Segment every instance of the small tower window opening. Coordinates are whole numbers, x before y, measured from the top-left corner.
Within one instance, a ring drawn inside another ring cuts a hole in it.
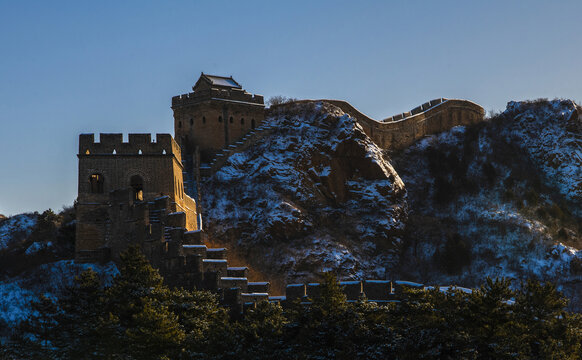
[[[221,123],[222,123],[222,118],[220,115],[218,118],[218,122]]]
[[[93,193],[103,193],[104,186],[104,177],[100,174],[93,174],[89,176],[90,188],[90,192]]]
[[[233,117],[230,117],[229,122],[232,123],[233,123]]]
[[[130,185],[132,189],[133,199],[135,201],[143,201],[143,180],[140,175],[135,175],[130,178]]]
[[[242,126],[243,124],[244,126],[244,118],[241,118],[240,122]]]
[[[204,117],[202,117],[202,123],[205,124],[206,122],[206,118]]]
[[[178,128],[182,128],[182,122],[180,121],[178,121]]]
[[[254,129],[255,127],[255,119],[253,119],[255,118],[251,119],[251,128]]]
[[[89,155],[87,154],[90,154],[90,150],[88,148],[85,153],[85,154]]]
[[[142,155],[140,154],[142,154],[142,150],[140,148],[138,151],[138,154]]]
[[[190,125],[192,126],[194,122],[194,119],[192,118],[190,118]]]

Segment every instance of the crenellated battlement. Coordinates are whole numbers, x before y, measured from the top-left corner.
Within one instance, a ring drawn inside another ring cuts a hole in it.
[[[155,140],[152,141],[151,134],[128,134],[128,142],[123,142],[123,134],[119,133],[99,133],[99,141],[95,141],[95,136],[92,134],[81,134],[79,137],[79,155],[166,155],[170,156],[173,155],[181,162],[180,148],[170,134],[156,134]]]
[[[212,100],[220,100],[244,103],[251,105],[264,106],[264,97],[261,95],[249,93],[242,89],[224,89],[213,88],[209,89],[199,90],[193,92],[172,97],[172,108],[200,103],[201,102]]]

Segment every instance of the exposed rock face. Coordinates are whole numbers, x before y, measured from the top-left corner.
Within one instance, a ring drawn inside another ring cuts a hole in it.
[[[225,166],[203,185],[206,228],[211,237],[236,247],[251,264],[264,272],[286,274],[287,280],[294,281],[313,276],[318,272],[326,270],[338,271],[343,277],[384,277],[384,268],[397,251],[407,215],[405,186],[383,153],[367,136],[355,120],[333,105],[311,103],[282,108],[265,121],[276,123],[278,130],[257,142],[254,147],[231,156]]]

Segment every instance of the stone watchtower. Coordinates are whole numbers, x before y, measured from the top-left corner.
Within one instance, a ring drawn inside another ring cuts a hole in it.
[[[129,142],[123,142],[122,134],[100,134],[99,142],[95,141],[93,134],[81,134],[79,141],[79,167],[76,238],[76,260],[81,261],[108,260],[109,254],[116,256],[131,243],[136,243],[146,250],[149,241],[151,250],[160,246],[156,243],[164,242],[164,233],[177,226],[193,230],[199,229],[195,201],[184,193],[182,164],[180,147],[169,134],[157,134],[154,142],[149,134],[129,134]],[[167,223],[168,214],[174,219]]]
[[[194,92],[172,97],[172,108],[174,112],[174,121],[175,137],[185,154],[193,154],[198,148],[203,162],[210,160],[215,152],[235,142],[249,131],[259,125],[264,119],[264,96],[251,94],[245,91],[240,84],[231,77],[214,76],[202,73],[199,79],[193,87]]]

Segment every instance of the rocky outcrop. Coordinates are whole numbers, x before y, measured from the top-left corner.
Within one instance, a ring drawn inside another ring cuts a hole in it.
[[[274,112],[267,121],[277,129],[256,142],[252,147],[231,156],[220,170],[203,184],[203,201],[206,229],[211,238],[234,245],[252,265],[260,267],[263,273],[284,273],[289,280],[301,280],[325,270],[336,270],[346,277],[362,278],[367,277],[383,278],[385,266],[397,253],[407,215],[404,185],[383,152],[366,134],[356,120],[337,107],[326,103],[294,104],[280,112]],[[363,258],[376,260],[362,262]]]

